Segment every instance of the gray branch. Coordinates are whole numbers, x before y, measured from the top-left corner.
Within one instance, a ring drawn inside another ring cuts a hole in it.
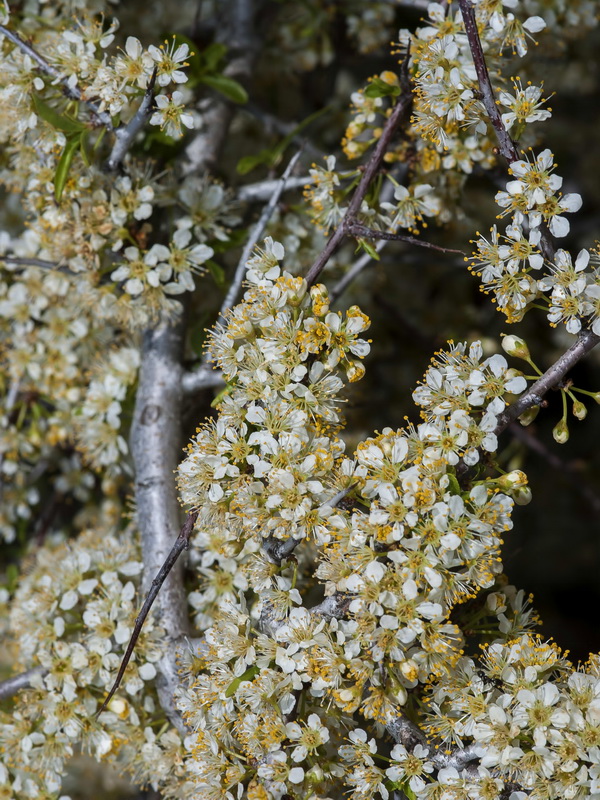
[[[21,267],[26,267],[31,266],[50,271],[57,271],[69,274],[76,274],[68,266],[59,264],[48,260],[30,257],[16,257],[5,255],[0,256],[0,262],[4,262],[10,264]]]
[[[5,700],[11,698],[20,691],[31,687],[33,679],[38,676],[42,677],[47,674],[48,670],[42,667],[36,667],[31,669],[0,682],[0,700]]]
[[[179,533],[180,512],[174,475],[181,456],[181,362],[184,329],[181,321],[176,324],[166,322],[144,332],[140,374],[130,441],[135,468],[135,492],[138,524],[141,536],[144,570],[141,591],[145,596],[150,589],[152,582],[170,551]],[[159,700],[169,719],[181,730],[185,730],[181,717],[175,708],[173,695],[178,682],[176,656],[178,647],[189,632],[185,595],[182,582],[183,563],[180,558],[169,574],[156,601],[156,619],[167,631],[168,641],[165,654],[159,663],[160,674],[157,684]]]

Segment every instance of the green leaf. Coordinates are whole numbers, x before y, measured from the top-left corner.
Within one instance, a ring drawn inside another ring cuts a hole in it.
[[[256,675],[260,672],[260,668],[256,665],[252,665],[239,677],[233,680],[225,691],[225,697],[227,698],[232,696],[242,682],[247,681],[251,682]]]
[[[86,150],[88,133],[85,131],[81,133],[80,140],[80,153],[83,161],[86,167],[90,167],[90,161]]]
[[[19,576],[19,570],[15,564],[9,564],[6,570],[6,587],[11,594],[16,588]]]
[[[242,85],[233,79],[223,75],[204,75],[200,78],[200,82],[205,84],[219,92],[234,102],[244,105],[248,100],[248,94]]]
[[[390,96],[396,96],[400,94],[400,87],[396,85],[391,85],[377,77],[375,77],[364,90],[364,95],[370,98],[374,98]]]
[[[60,114],[48,105],[37,95],[33,94],[32,98],[36,114],[56,129],[69,133],[74,133],[84,131],[86,126],[78,120]]]
[[[54,179],[55,199],[59,203],[68,178],[68,174],[71,166],[72,161],[77,151],[81,146],[82,133],[80,133],[68,138],[56,168]]]
[[[216,71],[219,64],[224,58],[227,52],[228,47],[224,44],[215,42],[211,44],[204,50],[200,54],[200,58],[205,66],[206,71],[210,73]]]
[[[364,239],[358,239],[358,244],[373,260],[377,261],[381,260],[379,254],[375,248],[372,243]]]
[[[226,284],[226,280],[225,273],[223,269],[220,265],[213,261],[209,259],[205,264],[214,280],[216,285],[220,288],[223,288]]]
[[[272,150],[262,150],[259,154],[246,156],[239,160],[236,166],[236,170],[238,174],[243,175],[247,174],[261,164],[267,163],[270,161],[272,154]]]
[[[233,384],[227,384],[220,392],[219,391],[211,403],[211,408],[216,408],[220,405],[224,398],[226,396],[230,394],[233,388]]]

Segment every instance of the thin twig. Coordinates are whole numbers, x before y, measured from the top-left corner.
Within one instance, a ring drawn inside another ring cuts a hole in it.
[[[4,26],[0,24],[0,35],[3,35],[16,45],[20,50],[31,58],[38,66],[42,71],[51,77],[57,82],[61,84],[64,94],[71,99],[84,103],[103,126],[110,131],[114,131],[114,127],[109,113],[101,110],[94,102],[85,99],[82,92],[77,86],[73,86],[69,83],[68,79],[62,76],[59,70],[54,67],[17,33],[8,29]]]
[[[247,268],[247,263],[256,244],[273,214],[288,180],[300,156],[299,150],[290,161],[281,178],[277,181],[269,202],[265,207],[259,219],[252,229],[240,258],[232,281],[221,306],[217,320],[217,324],[223,323],[227,313],[234,305],[238,296]],[[215,372],[210,364],[210,354],[206,353],[200,366],[192,372],[184,373],[182,377],[182,389],[185,394],[194,394],[202,389],[223,385],[223,380],[220,372]]]
[[[16,257],[4,255],[0,257],[0,262],[4,262],[8,264],[12,264],[25,267],[29,266],[38,267],[50,271],[57,271],[70,274],[76,274],[67,266],[43,259],[26,257]]]
[[[241,202],[260,202],[268,200],[278,188],[282,179],[271,179],[241,186],[237,191],[237,199]],[[313,183],[313,179],[309,174],[304,176],[290,177],[287,179],[285,185],[281,191],[291,190],[307,186]]]
[[[38,676],[42,677],[47,674],[48,670],[38,666],[0,682],[0,700],[5,700],[10,698],[22,690],[31,687],[33,679]]]
[[[459,254],[465,257],[466,253],[462,250],[443,247],[412,236],[377,230],[363,225],[357,222],[352,222],[346,226],[347,233],[357,238],[363,238],[376,240],[399,241],[445,253]]]
[[[151,113],[154,102],[154,89],[157,73],[157,67],[155,66],[146,88],[143,99],[135,114],[127,124],[116,129],[115,134],[116,139],[110,154],[106,162],[106,171],[115,171],[119,167],[136,136],[146,123]]]
[[[308,287],[312,286],[331,257],[348,234],[348,230],[356,221],[357,214],[374,178],[379,170],[394,134],[404,119],[408,117],[413,101],[413,96],[410,84],[407,77],[407,70],[409,53],[407,53],[402,69],[403,76],[401,81],[403,92],[386,123],[377,144],[366,165],[358,185],[355,190],[348,207],[340,223],[323,250],[309,270],[306,276]]]
[[[217,324],[222,323],[227,312],[233,307],[239,293],[247,268],[247,263],[257,242],[263,233],[276,208],[287,181],[291,174],[301,154],[300,149],[292,158],[277,185],[269,202],[265,207],[259,219],[251,231],[240,258],[232,281],[229,287],[220,309]]]
[[[477,75],[481,99],[495,131],[499,150],[509,165],[521,159],[517,146],[506,129],[496,101],[487,66],[477,26],[475,12],[470,0],[459,0],[459,3],[467,37]],[[540,230],[541,236],[539,246],[543,255],[546,260],[552,261],[556,250],[546,224],[542,223]]]
[[[335,285],[329,292],[330,299],[332,304],[341,296],[346,289],[356,278],[374,259],[369,253],[364,253],[351,268]],[[385,246],[385,240],[380,240],[374,248],[378,254]]]
[[[110,701],[118,689],[130,660],[146,619],[155,600],[161,588],[182,552],[189,547],[189,540],[195,524],[199,511],[189,513],[172,548],[156,576],[152,581],[150,589],[147,594],[141,609],[135,621],[133,632],[120,665],[117,676],[107,696],[95,716],[99,716],[107,707]]]

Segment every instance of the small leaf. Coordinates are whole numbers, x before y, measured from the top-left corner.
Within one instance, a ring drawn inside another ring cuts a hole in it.
[[[396,96],[400,94],[400,87],[396,85],[391,85],[377,77],[375,77],[364,90],[364,95],[370,98],[374,98],[390,96]]]
[[[81,140],[82,136],[81,133],[73,136],[68,139],[58,162],[54,178],[55,198],[58,203],[61,199],[63,191],[67,181],[69,172],[74,155],[81,146]]]
[[[200,79],[201,82],[218,91],[229,99],[236,103],[243,104],[248,101],[248,94],[242,85],[233,79],[223,75],[203,75]]]
[[[69,133],[76,133],[85,130],[86,126],[78,120],[62,115],[49,106],[37,95],[33,94],[32,98],[36,114],[56,129]]]
[[[232,390],[233,386],[232,384],[227,384],[221,391],[217,393],[217,394],[213,400],[210,404],[212,408],[216,408],[220,405],[224,398],[226,396],[230,394]]]
[[[86,150],[87,140],[87,135],[88,137],[87,131],[83,131],[80,137],[80,153],[85,166],[90,167],[90,161]]]

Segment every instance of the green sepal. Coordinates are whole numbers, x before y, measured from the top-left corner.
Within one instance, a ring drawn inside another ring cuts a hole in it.
[[[256,675],[260,672],[260,668],[256,665],[252,665],[239,677],[233,680],[225,691],[225,697],[228,698],[234,695],[237,689],[242,682],[247,681],[251,682]]]

